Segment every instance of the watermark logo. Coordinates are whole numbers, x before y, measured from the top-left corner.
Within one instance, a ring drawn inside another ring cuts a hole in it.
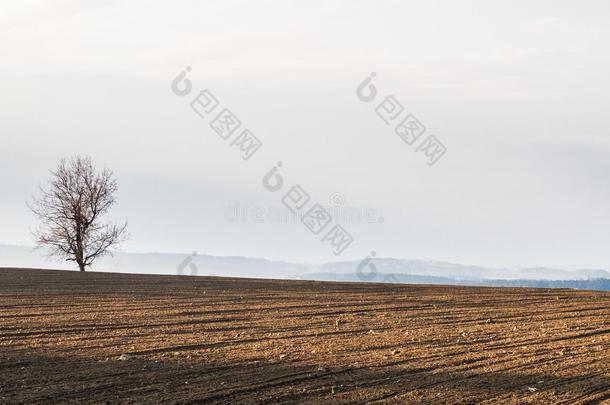
[[[248,129],[242,127],[242,121],[228,108],[222,107],[210,122],[209,125],[214,132],[224,141],[228,141],[232,138],[234,134],[238,134],[235,138],[231,140],[229,147],[237,149],[241,154],[243,160],[246,161],[253,157],[263,146],[263,142]],[[197,92],[197,96],[191,100],[190,105],[191,109],[202,119],[210,119],[221,104],[208,88]],[[187,96],[193,91],[193,86],[192,81],[186,77],[192,70],[189,65],[175,77],[171,84],[171,90],[176,96],[183,97]]]
[[[191,93],[192,88],[192,84],[190,80],[186,78],[187,74],[191,72],[192,68],[188,66],[172,81],[171,86],[172,91],[175,95],[183,97]]]
[[[374,261],[377,254],[375,251],[372,251],[369,256],[365,257],[356,267],[356,273],[358,277],[361,281],[368,282],[375,281],[378,277],[378,269]],[[397,277],[393,274],[386,274],[382,279],[378,280],[378,282],[399,284],[400,282]]]
[[[356,273],[360,280],[365,281],[371,281],[375,279],[377,275],[377,268],[374,262],[373,263],[373,259],[376,255],[376,251],[372,251],[369,256],[368,256],[359,263],[356,269]]]
[[[432,166],[445,154],[446,148],[437,138],[431,135],[426,138],[422,144],[420,144],[416,150],[416,152],[422,151],[428,159],[428,165]]]
[[[404,143],[411,147],[415,145],[426,131],[426,127],[412,114],[403,115],[405,109],[402,103],[399,102],[394,95],[388,95],[376,106],[374,110],[376,114],[385,124],[394,126],[394,132]],[[431,166],[435,165],[447,151],[447,148],[442,144],[438,138],[433,135],[429,135],[415,148],[414,152],[423,154],[427,159],[427,164]],[[376,73],[370,73],[358,86],[356,90],[357,98],[363,102],[370,103],[376,99],[378,93],[377,89],[372,80],[376,77]]]
[[[198,275],[198,268],[194,260],[198,253],[194,252],[191,255],[186,257],[177,267],[177,274],[180,275],[184,275],[184,272],[187,267],[190,271],[190,276],[194,276]]]
[[[237,147],[243,153],[242,158],[244,160],[248,160],[262,147],[262,143],[250,130],[246,129],[237,137],[231,142],[231,146]]]
[[[372,84],[373,78],[376,78],[376,73],[372,72],[369,77],[365,78],[361,84],[357,87],[356,94],[358,98],[362,101],[367,103],[372,101],[376,98],[377,94],[377,88]]]
[[[282,203],[291,213],[296,214],[310,201],[310,197],[304,190],[300,185],[294,185],[284,196],[281,200]]]
[[[316,202],[306,211],[306,206],[310,202],[311,198],[308,192],[299,184],[293,186],[279,199],[293,214],[300,215],[305,212],[301,217],[301,223],[314,235],[318,235],[332,223],[334,219],[332,215],[321,204]],[[344,228],[336,224],[321,240],[322,242],[330,245],[333,253],[338,256],[346,250],[352,243],[354,239]],[[268,191],[274,193],[283,189],[285,183],[280,171],[283,162],[279,162],[274,166],[262,177],[263,187]]]

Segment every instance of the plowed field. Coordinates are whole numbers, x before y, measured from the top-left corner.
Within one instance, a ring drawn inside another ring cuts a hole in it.
[[[364,402],[407,403],[499,403],[503,404],[548,403],[582,404],[610,401],[610,294],[589,291],[312,282],[177,276],[155,276],[32,270],[0,269],[0,403],[296,403],[345,403]]]

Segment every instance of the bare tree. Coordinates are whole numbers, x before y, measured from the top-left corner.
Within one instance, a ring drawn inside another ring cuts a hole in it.
[[[100,172],[96,172],[90,158],[77,156],[68,160],[62,159],[56,170],[51,172],[48,188],[40,188],[40,196],[34,198],[32,203],[27,205],[41,221],[41,226],[33,233],[37,246],[51,248],[50,255],[60,257],[76,263],[81,271],[85,271],[86,267],[91,266],[96,259],[106,254],[112,254],[109,249],[118,245],[129,237],[126,230],[127,223],[120,225],[101,223],[101,219],[113,206],[116,202],[114,195],[119,187],[111,171],[105,168]]]

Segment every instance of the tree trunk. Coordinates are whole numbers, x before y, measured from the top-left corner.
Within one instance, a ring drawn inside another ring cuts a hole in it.
[[[79,268],[81,272],[84,272],[85,270],[85,266],[84,264],[80,264],[79,262]]]

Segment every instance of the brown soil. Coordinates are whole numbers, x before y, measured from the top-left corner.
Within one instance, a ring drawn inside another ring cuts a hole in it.
[[[424,286],[237,279],[204,277],[159,276],[0,269],[0,403],[154,403],[247,403],[274,402],[347,403],[377,401],[391,403],[566,403],[598,403],[610,400],[610,293],[566,290]],[[127,361],[117,360],[122,353],[135,356]]]

